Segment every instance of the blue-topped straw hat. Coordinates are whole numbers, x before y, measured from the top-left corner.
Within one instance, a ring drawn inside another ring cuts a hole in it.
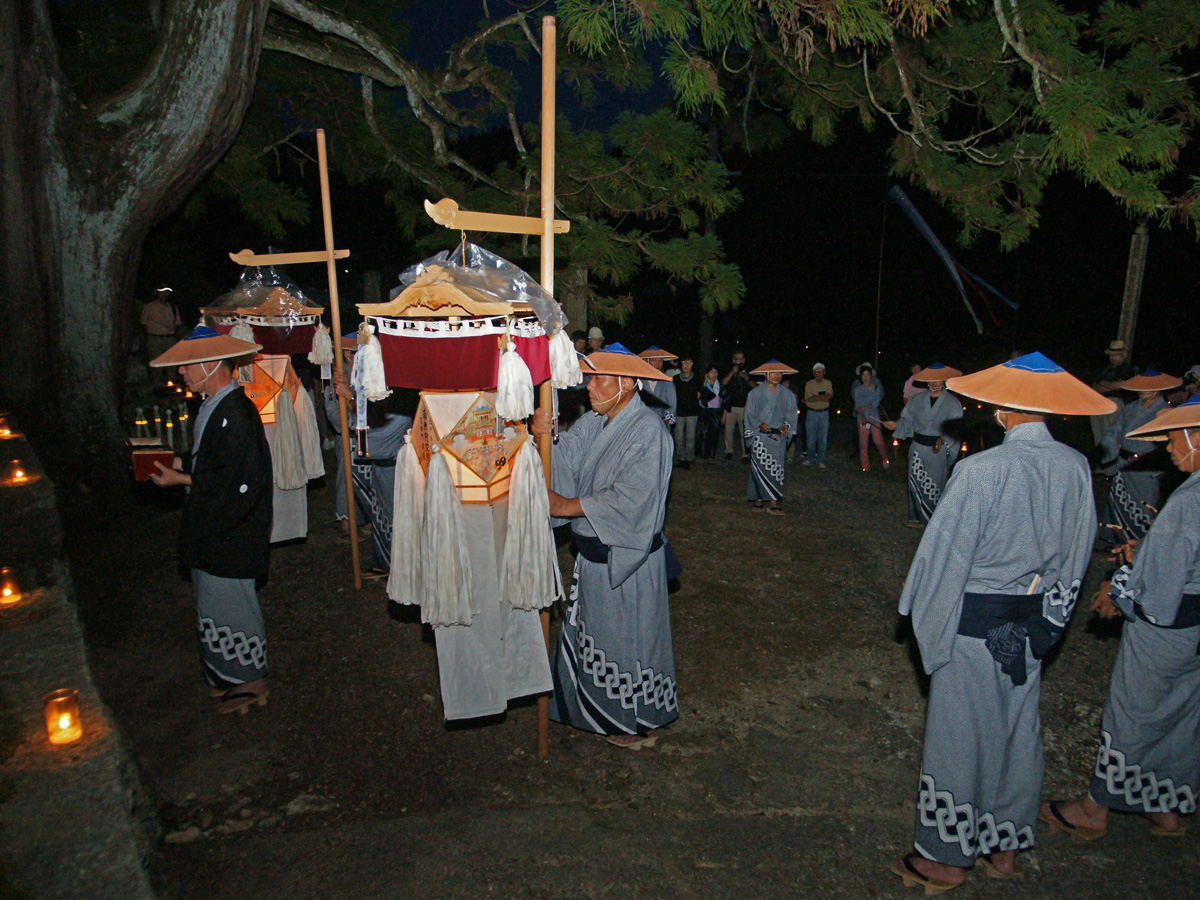
[[[961,376],[963,372],[935,361],[917,373],[913,377],[913,381],[926,383],[933,382],[943,382]]]
[[[203,325],[197,325],[192,332],[148,364],[153,367],[178,366],[250,356],[262,349],[260,344],[244,341],[218,332]]]
[[[1153,420],[1129,432],[1126,436],[1146,440],[1166,441],[1169,431],[1183,429],[1200,428],[1200,393],[1179,406],[1160,411]]]
[[[651,366],[620,343],[613,343],[581,359],[580,364],[583,375],[607,375],[654,380],[671,381],[671,377]]]
[[[1060,366],[1039,352],[1034,352],[972,374],[949,379],[946,386],[953,392],[1004,408],[1041,414],[1074,415],[1104,415],[1116,411],[1116,405],[1067,372]]]
[[[1148,368],[1137,375],[1124,381],[1120,385],[1123,389],[1142,392],[1147,391],[1159,391],[1172,389],[1178,387],[1182,384],[1182,379],[1163,373],[1155,368]]]
[[[755,369],[751,370],[749,374],[755,375],[772,373],[789,374],[795,374],[799,371],[774,359],[772,359]]]
[[[678,355],[654,345],[652,345],[637,355],[643,359],[661,359],[665,360],[676,359]]]

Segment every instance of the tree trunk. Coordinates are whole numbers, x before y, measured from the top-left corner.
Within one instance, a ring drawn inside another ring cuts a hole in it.
[[[90,107],[80,104],[60,70],[45,0],[18,0],[0,5],[0,46],[4,53],[0,125],[5,181],[0,257],[4,262],[2,306],[9,344],[0,359],[0,375],[12,403],[32,422],[48,426],[82,458],[111,463],[119,453],[118,397],[129,340],[125,332],[142,244],[150,227],[180,204],[231,145],[250,103],[269,0],[201,0],[168,4],[163,21],[162,40],[142,74],[118,94]]]

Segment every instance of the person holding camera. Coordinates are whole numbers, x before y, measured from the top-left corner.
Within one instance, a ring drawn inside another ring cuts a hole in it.
[[[732,367],[729,373],[721,380],[723,397],[725,433],[725,459],[733,459],[734,435],[741,435],[745,430],[745,409],[748,396],[753,386],[745,370],[745,357],[743,352],[735,351],[732,358]],[[744,441],[739,441],[742,447],[741,457],[744,462],[748,459],[748,453]]]

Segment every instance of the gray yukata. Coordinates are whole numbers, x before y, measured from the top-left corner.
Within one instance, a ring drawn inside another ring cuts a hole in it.
[[[900,614],[910,614],[926,672],[932,676],[926,721],[914,847],[923,857],[948,865],[969,868],[977,856],[1032,847],[1043,772],[1043,750],[1039,717],[1040,659],[1067,626],[1088,561],[1096,523],[1088,464],[1079,453],[1055,441],[1043,423],[1023,423],[1009,430],[1000,446],[963,460],[955,469],[912,562],[900,601]],[[993,626],[983,634],[966,626],[983,609],[991,609]],[[1037,611],[1022,618],[1005,616],[1005,610],[1032,605]],[[1035,575],[1041,576],[1038,591],[1029,593]]]
[[[1161,394],[1146,408],[1137,400],[1124,406],[1099,443],[1104,461],[1116,459],[1117,471],[1113,477],[1102,524],[1119,526],[1128,538],[1143,538],[1153,522],[1160,502],[1163,465],[1161,454],[1155,460],[1131,459],[1135,455],[1148,453],[1160,447],[1156,442],[1126,438],[1127,433],[1154,419],[1158,413],[1169,407]],[[1120,543],[1125,539],[1110,529],[1104,529],[1109,533],[1101,536]]]
[[[961,419],[963,415],[962,405],[954,395],[945,390],[931,403],[931,396],[926,389],[913,395],[904,408],[894,433],[897,439],[912,439],[909,450],[908,493],[908,522],[927,523],[937,506],[959,454],[959,441],[945,431],[947,423]]]
[[[641,391],[645,405],[667,425],[671,426],[676,422],[677,414],[677,393],[673,380],[664,381],[647,379],[642,382]]]
[[[753,389],[747,397],[744,418],[744,435],[751,457],[747,499],[755,502],[768,501],[776,503],[782,502],[786,451],[789,441],[795,437],[798,424],[797,400],[795,394],[781,384],[773,387],[765,383]],[[787,434],[764,434],[759,427],[764,423],[777,430],[787,426]]]
[[[580,500],[585,516],[554,520],[555,525],[569,523],[581,552],[576,561],[567,610],[554,660],[550,717],[561,723],[604,735],[632,735],[662,727],[679,717],[670,622],[665,552],[660,539],[673,460],[673,444],[660,418],[636,396],[612,419],[589,412],[561,436],[553,452],[552,486],[557,493]],[[582,545],[598,546],[607,544],[607,561],[596,562],[584,557]]]
[[[1193,473],[1170,497],[1136,551],[1133,567],[1123,566],[1114,577],[1111,597],[1127,618],[1102,720],[1100,745],[1089,791],[1093,800],[1113,810],[1140,813],[1194,813],[1200,784],[1200,528],[1200,473]]]

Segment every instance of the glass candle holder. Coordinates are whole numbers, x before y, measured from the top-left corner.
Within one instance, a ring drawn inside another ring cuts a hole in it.
[[[0,605],[9,605],[19,602],[23,596],[17,579],[11,567],[1,567],[0,572]]]
[[[17,458],[8,463],[0,477],[0,484],[7,486],[20,486],[37,481],[41,475],[30,472],[23,462]]]
[[[54,744],[62,744],[74,742],[82,737],[83,731],[79,710],[77,689],[60,689],[47,694],[44,699],[44,708],[47,730],[50,742]]]

